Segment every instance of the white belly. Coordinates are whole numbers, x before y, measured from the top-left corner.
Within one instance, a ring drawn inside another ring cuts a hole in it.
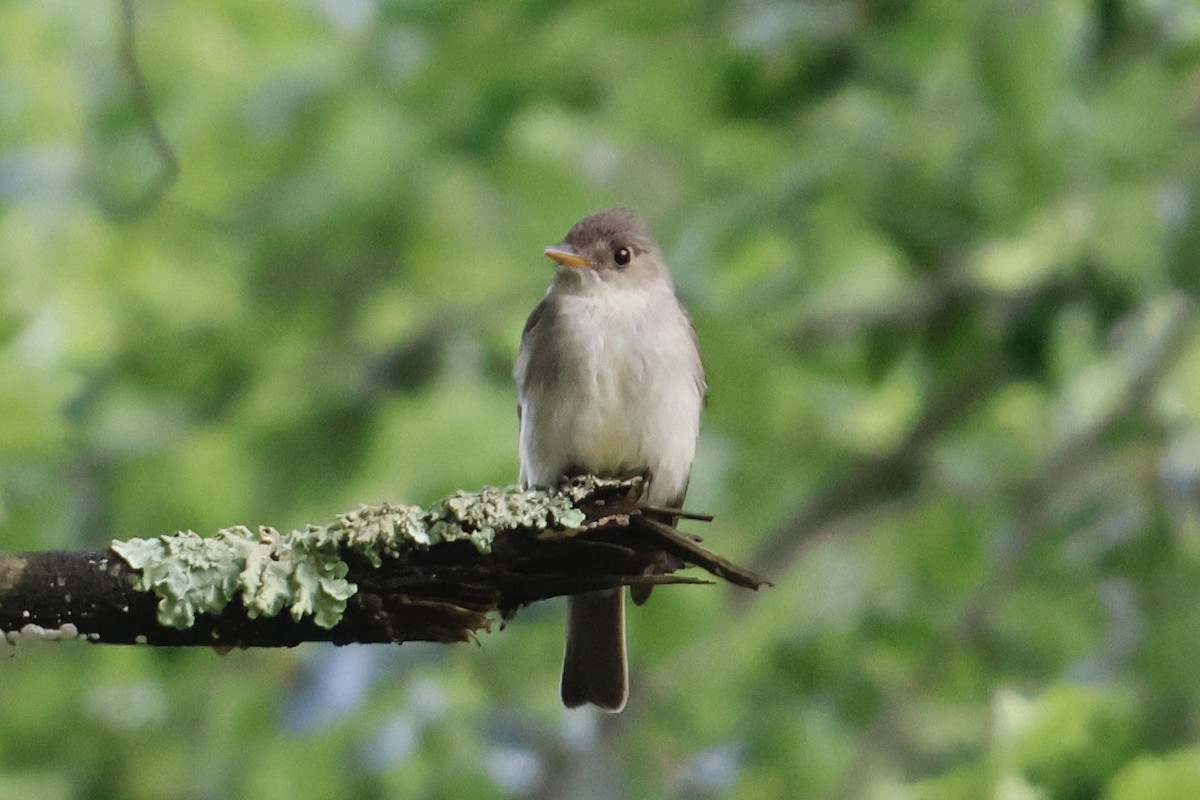
[[[647,473],[652,477],[646,501],[666,504],[682,498],[695,452],[702,401],[700,367],[688,321],[678,309],[673,295],[666,296],[671,306],[651,304],[636,308],[610,303],[605,297],[563,297],[563,309],[556,326],[557,337],[571,355],[550,381],[527,385],[521,399],[521,470],[523,479],[538,484],[551,483],[573,468],[607,477]]]

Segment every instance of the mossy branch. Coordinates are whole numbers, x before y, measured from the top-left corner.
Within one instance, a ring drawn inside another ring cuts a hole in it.
[[[740,586],[756,589],[767,581],[702,548],[695,539],[661,522],[666,511],[638,504],[639,481],[580,478],[548,491],[517,486],[456,494],[428,508],[394,505],[364,506],[327,524],[284,533],[271,528],[232,527],[206,539],[191,532],[153,538],[114,542],[109,551],[0,554],[0,636],[13,643],[23,636],[81,638],[100,643],[176,646],[290,646],[306,641],[358,642],[465,641],[528,604],[546,598],[621,585],[635,587],[635,597],[645,597],[655,584],[704,582],[675,572],[692,565]]]

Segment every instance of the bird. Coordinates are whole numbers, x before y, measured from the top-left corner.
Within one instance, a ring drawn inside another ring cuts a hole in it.
[[[518,403],[520,479],[527,484],[549,486],[567,477],[588,473],[601,477],[642,477],[642,503],[680,509],[686,494],[697,446],[701,415],[708,389],[698,342],[691,317],[678,299],[660,248],[638,212],[617,207],[589,215],[570,228],[562,242],[543,249],[556,268],[548,290],[526,321],[514,369]],[[623,588],[572,594],[568,599],[567,628],[560,693],[567,708],[591,704],[610,712],[621,712],[629,697]]]

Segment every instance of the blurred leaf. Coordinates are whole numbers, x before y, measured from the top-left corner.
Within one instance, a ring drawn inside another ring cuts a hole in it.
[[[1189,749],[1162,756],[1143,755],[1134,760],[1112,779],[1104,796],[1110,800],[1163,800],[1188,796],[1200,791],[1200,751]]]

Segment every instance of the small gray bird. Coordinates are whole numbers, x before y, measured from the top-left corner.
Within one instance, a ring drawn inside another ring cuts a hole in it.
[[[579,221],[560,244],[545,248],[544,253],[556,262],[556,273],[546,294],[526,322],[514,371],[518,392],[520,479],[532,484],[549,485],[568,475],[591,474],[607,477],[645,476],[644,502],[676,508],[682,505],[694,457],[702,405],[708,388],[691,318],[677,299],[659,248],[638,214],[621,208],[598,212]],[[623,591],[619,588],[569,597],[568,624],[561,688],[562,701],[568,708],[590,703],[615,713],[624,707],[628,694]]]

